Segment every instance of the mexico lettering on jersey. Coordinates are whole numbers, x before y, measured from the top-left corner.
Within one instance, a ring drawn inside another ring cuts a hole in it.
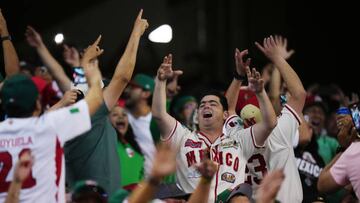
[[[240,118],[236,115],[229,117],[225,123],[225,130],[226,134],[221,135],[212,144],[207,136],[201,132],[192,132],[178,122],[177,121],[169,137],[162,141],[170,141],[174,147],[179,150],[177,157],[177,164],[176,177],[178,182],[185,192],[191,193],[196,187],[200,179],[200,175],[194,165],[200,163],[209,150],[210,158],[219,164],[219,169],[212,181],[209,199],[209,202],[214,202],[218,194],[229,188],[233,188],[238,184],[244,182],[245,176],[245,167],[246,161],[253,153],[256,147],[255,141],[252,128],[243,129]]]
[[[285,178],[276,198],[281,202],[302,202],[302,189],[301,182],[297,168],[293,147],[293,139],[298,132],[298,128],[301,123],[300,119],[296,112],[287,103],[282,110],[281,114],[278,118],[277,126],[273,130],[265,143],[265,148],[256,150],[255,152],[248,160],[246,168],[246,178],[245,182],[253,186],[253,198],[256,198],[256,192],[259,185],[265,174],[270,171],[283,168],[285,174]]]
[[[20,118],[8,118],[0,124],[0,202],[4,202],[6,197],[9,186],[13,178],[14,167],[22,153],[27,150],[31,150],[31,153],[34,158],[34,164],[27,180],[23,183],[20,194],[20,202],[65,202],[64,159],[62,148],[65,142],[89,130],[91,126],[87,103],[83,100],[74,105],[54,111],[46,113],[40,117]]]

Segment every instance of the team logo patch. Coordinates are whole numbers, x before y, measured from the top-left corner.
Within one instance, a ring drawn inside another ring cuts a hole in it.
[[[234,183],[236,179],[234,174],[227,172],[223,173],[221,176],[221,180],[231,183]]]
[[[79,113],[80,112],[79,108],[71,108],[70,111],[71,114]]]
[[[232,148],[232,147],[236,149],[237,149],[239,145],[240,144],[235,141],[231,141],[227,142],[224,142],[219,145],[224,149],[228,148]]]
[[[202,142],[197,142],[190,139],[187,139],[185,143],[185,147],[197,148],[201,148]]]
[[[239,126],[243,126],[243,121],[241,119],[238,119],[231,121],[228,123],[229,127],[233,128],[234,127]]]

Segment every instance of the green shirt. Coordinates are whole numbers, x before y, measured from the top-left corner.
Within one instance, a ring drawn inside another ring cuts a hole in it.
[[[112,126],[108,117],[109,111],[104,102],[96,113],[91,118],[91,123],[92,127],[90,131],[72,140],[68,141],[65,145],[64,150],[66,162],[66,180],[70,187],[73,187],[76,181],[85,180],[94,180],[107,191],[110,195],[120,188],[120,173],[119,175],[120,165],[119,158],[117,152],[117,137],[115,129]]]
[[[338,141],[334,138],[327,135],[321,135],[317,137],[318,151],[318,153],[322,158],[325,164],[328,164],[333,158],[336,154],[336,151],[339,145]]]
[[[139,153],[135,151],[133,147],[128,143],[127,144],[123,144],[119,141],[117,147],[117,152],[121,163],[127,163],[125,164],[121,164],[120,170],[121,178],[121,187],[132,184],[137,183],[139,183],[143,178],[144,157]]]

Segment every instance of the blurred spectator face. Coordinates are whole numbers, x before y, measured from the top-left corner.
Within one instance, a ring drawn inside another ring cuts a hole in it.
[[[140,101],[142,97],[143,89],[141,87],[134,85],[130,85],[125,89],[125,93],[126,103],[125,102],[126,107],[131,107],[135,106],[138,102],[139,101]]]
[[[313,129],[315,134],[318,135],[320,134],[322,129],[324,128],[325,120],[325,113],[323,109],[320,107],[315,105],[310,107],[309,107],[305,110],[304,115],[307,115],[309,119],[309,124]]]
[[[338,132],[338,130],[336,120],[336,114],[334,111],[333,114],[332,112],[328,118],[327,117],[326,126],[326,131],[327,129],[328,134],[335,136]]]
[[[192,119],[192,115],[195,110],[197,107],[197,102],[193,101],[191,101],[184,104],[183,109],[181,113],[183,118],[185,118],[186,121],[190,121]]]
[[[110,114],[110,119],[113,126],[120,134],[120,135],[124,136],[126,133],[128,129],[128,124],[129,126],[127,114],[124,108],[117,106],[113,108]]]
[[[52,77],[50,73],[48,71],[46,67],[40,66],[35,68],[34,76],[38,76],[44,79],[47,83],[51,83],[52,81]]]
[[[211,127],[218,124],[219,122],[223,122],[225,119],[224,110],[222,105],[220,102],[220,98],[214,95],[207,95],[202,98],[198,110],[198,117],[200,129],[200,131],[202,127]]]

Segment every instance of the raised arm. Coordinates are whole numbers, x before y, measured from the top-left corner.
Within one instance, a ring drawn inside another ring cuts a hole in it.
[[[176,168],[176,150],[172,149],[170,144],[162,143],[159,147],[155,156],[150,176],[147,180],[140,183],[132,193],[128,199],[128,203],[137,203],[150,202],[153,198],[159,184],[164,177],[169,175],[175,172]]]
[[[19,72],[19,60],[15,49],[11,41],[9,33],[7,27],[6,21],[0,9],[0,32],[4,57],[5,69],[6,76],[10,76],[15,74]]]
[[[16,164],[14,173],[14,177],[10,185],[7,196],[5,202],[6,203],[18,203],[19,201],[20,192],[23,182],[27,179],[30,174],[33,162],[33,158],[31,156],[31,152],[29,151],[25,151],[20,157],[17,163]]]
[[[236,106],[240,89],[242,83],[246,78],[246,69],[250,64],[251,59],[249,58],[245,63],[242,58],[248,54],[248,50],[244,50],[240,52],[237,48],[235,51],[235,59],[236,69],[234,73],[234,77],[225,95],[228,101],[228,106],[229,104],[228,110],[230,115],[236,114]]]
[[[209,195],[211,184],[213,177],[217,171],[218,169],[218,164],[215,162],[207,158],[207,159],[203,160],[197,168],[197,169],[201,175],[200,181],[194,191],[190,197],[188,201],[188,203],[204,203],[208,202]]]
[[[97,66],[95,65],[94,61],[97,57],[103,53],[103,50],[98,47],[99,41],[100,43],[101,36],[99,36],[97,40],[91,45],[86,49],[83,57],[81,61],[81,65],[84,69],[84,71],[89,88],[88,92],[84,99],[85,99],[88,105],[90,115],[93,115],[103,102],[103,95],[101,85],[101,80],[102,78],[101,73]]]
[[[71,85],[71,81],[67,76],[63,68],[58,62],[51,54],[44,43],[43,42],[40,34],[36,32],[36,30],[30,26],[28,26],[25,35],[29,45],[35,48],[41,59],[44,64],[48,67],[50,72],[56,81],[59,85],[60,89],[64,92],[70,90]]]
[[[176,70],[178,71],[172,71],[172,55],[170,54],[164,57],[163,62],[159,67],[155,81],[155,86],[153,95],[152,108],[152,115],[159,127],[160,133],[163,139],[167,137],[170,133],[175,124],[176,120],[172,116],[167,113],[166,108],[166,80],[175,77],[175,75],[181,75],[183,71]]]
[[[267,138],[270,134],[273,129],[276,125],[277,124],[277,120],[275,112],[273,107],[268,97],[264,88],[264,82],[261,78],[260,73],[255,70],[257,69],[253,68],[251,72],[249,67],[247,67],[247,72],[248,82],[249,84],[247,88],[255,93],[259,103],[260,109],[260,111],[262,115],[262,121],[258,123],[255,124],[253,128],[256,144],[262,146]]]
[[[299,114],[301,113],[304,105],[306,96],[306,92],[299,77],[289,64],[285,60],[283,52],[286,51],[287,44],[287,40],[279,36],[275,37],[271,36],[263,40],[263,45],[258,44],[260,43],[255,42],[256,46],[264,53],[264,55],[268,57],[279,71],[286,84],[291,97],[287,103]]]
[[[117,102],[121,94],[130,80],[135,66],[138,47],[140,39],[144,32],[148,26],[147,20],[142,18],[143,9],[141,9],[135,21],[134,27],[132,32],[128,43],[124,53],[118,63],[116,67],[115,72],[108,86],[104,91],[104,99],[108,109],[112,109]]]

